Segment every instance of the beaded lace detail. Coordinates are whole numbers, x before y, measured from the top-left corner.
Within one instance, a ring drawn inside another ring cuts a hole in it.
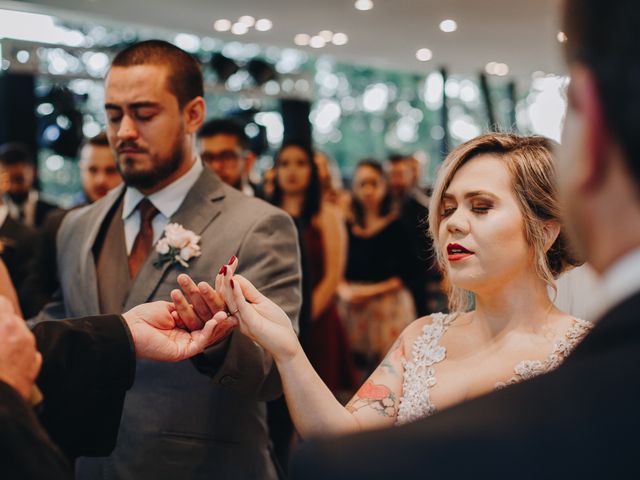
[[[449,315],[441,313],[431,315],[431,322],[423,326],[423,333],[415,341],[412,347],[412,361],[402,359],[404,369],[403,382],[403,394],[400,400],[396,425],[408,423],[435,413],[436,409],[429,396],[429,390],[437,383],[433,366],[446,358],[446,349],[439,343],[441,338],[456,315],[454,314]]]
[[[412,347],[412,360],[403,359],[404,374],[403,379],[403,392],[399,405],[396,425],[408,423],[433,414],[438,410],[429,397],[429,389],[437,384],[434,365],[443,361],[446,357],[446,350],[439,342],[451,323],[456,318],[457,314],[450,314],[436,313],[431,316],[431,323],[425,325],[422,330],[422,334],[416,339]],[[556,342],[551,353],[545,361],[533,360],[523,360],[514,367],[515,375],[505,382],[497,382],[494,388],[499,389],[529,379],[557,368],[591,329],[592,325],[587,321],[575,319],[573,324],[567,331],[563,337]]]
[[[523,381],[556,369],[569,355],[585,336],[592,328],[592,324],[587,321],[579,319],[575,319],[573,324],[567,331],[563,337],[556,342],[551,353],[545,361],[535,360],[523,360],[514,367],[514,371],[515,375],[505,382],[497,382],[494,388],[499,389]]]

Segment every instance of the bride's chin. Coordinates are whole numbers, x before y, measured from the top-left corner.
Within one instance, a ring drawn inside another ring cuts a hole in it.
[[[477,291],[482,289],[482,285],[485,284],[487,279],[480,275],[467,274],[463,274],[455,272],[449,272],[449,281],[454,288],[462,289],[468,291],[472,293],[477,293]]]

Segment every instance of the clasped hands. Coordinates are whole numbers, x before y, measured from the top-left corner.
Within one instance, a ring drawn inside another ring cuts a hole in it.
[[[302,351],[291,321],[281,308],[258,291],[250,281],[235,272],[238,266],[238,260],[234,255],[225,266],[221,267],[215,279],[215,288],[203,281],[197,284],[187,275],[183,274],[178,277],[178,282],[182,290],[173,290],[170,295],[175,308],[172,313],[175,323],[188,330],[205,327],[211,322],[215,323],[213,336],[216,342],[224,338],[236,327],[244,334],[272,354],[276,362],[293,358]]]

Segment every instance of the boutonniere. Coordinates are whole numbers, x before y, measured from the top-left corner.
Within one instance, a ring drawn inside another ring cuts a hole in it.
[[[156,245],[156,250],[158,257],[153,264],[157,268],[162,268],[167,262],[176,263],[180,263],[183,267],[188,267],[188,261],[193,258],[201,255],[201,250],[199,244],[201,237],[197,235],[192,231],[186,229],[177,223],[170,223],[164,229],[164,236],[160,239]]]

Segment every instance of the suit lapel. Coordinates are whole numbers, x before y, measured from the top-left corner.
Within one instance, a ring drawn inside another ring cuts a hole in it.
[[[98,286],[95,259],[93,252],[93,247],[96,241],[98,235],[107,215],[111,209],[124,193],[124,186],[121,185],[112,190],[107,196],[104,201],[94,205],[96,209],[95,215],[91,215],[91,220],[95,220],[89,227],[88,234],[81,246],[81,257],[87,261],[80,261],[78,278],[82,279],[86,286],[85,294],[82,297],[84,302],[87,315],[94,315],[100,311],[100,305],[98,293]]]
[[[199,235],[203,232],[212,221],[220,214],[224,197],[224,189],[221,181],[205,167],[200,176],[185,198],[182,204],[169,221],[169,223],[177,223]],[[168,262],[158,269],[153,264],[158,256],[154,249],[146,260],[133,283],[131,291],[125,305],[125,311],[139,304],[149,301],[167,271],[175,265]]]

